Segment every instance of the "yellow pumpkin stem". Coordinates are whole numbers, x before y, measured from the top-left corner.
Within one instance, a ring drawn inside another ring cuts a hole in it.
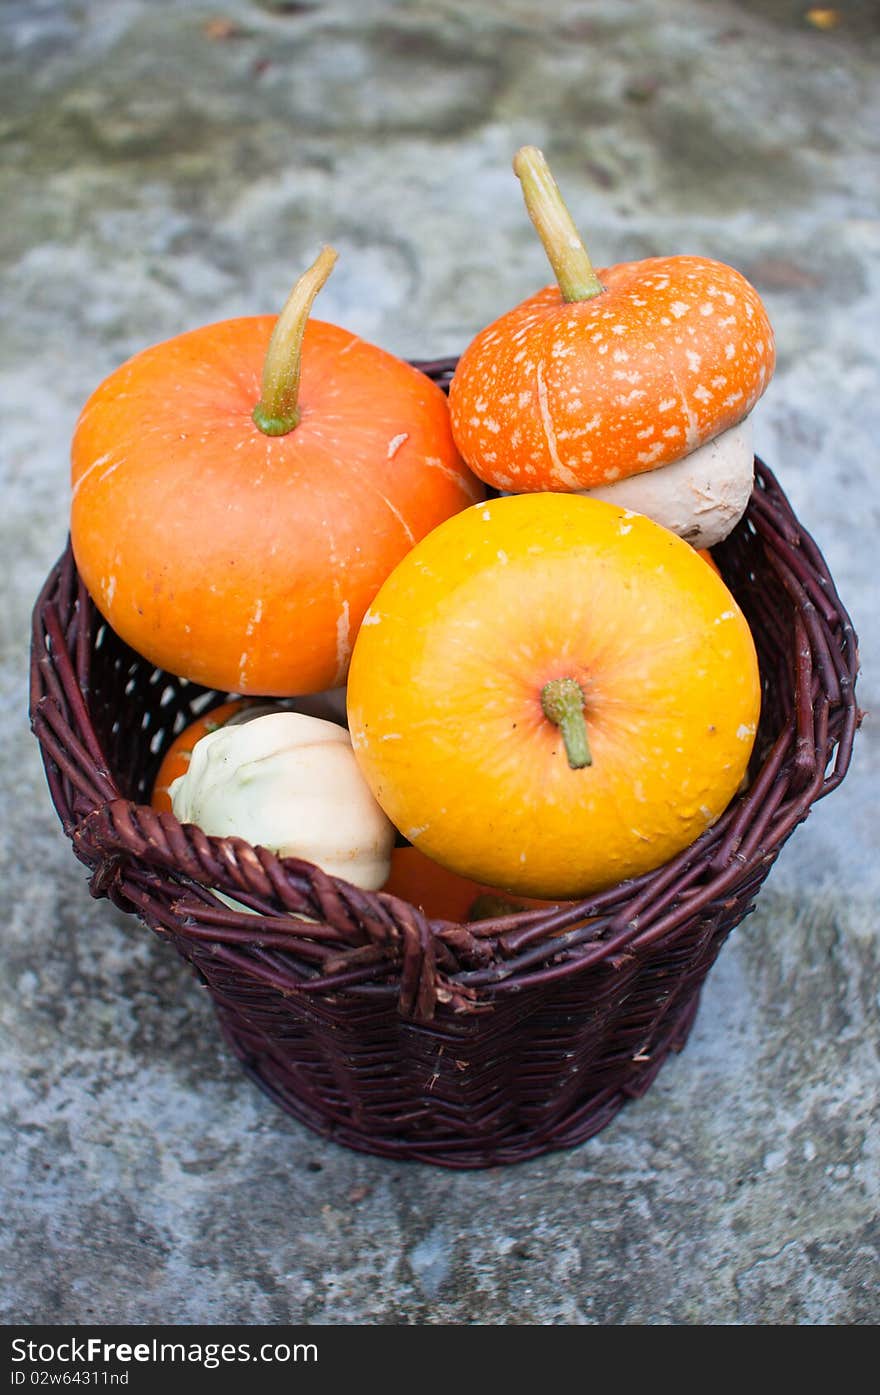
[[[580,769],[592,765],[592,760],[584,717],[585,694],[579,684],[572,678],[550,680],[541,690],[541,704],[544,715],[560,729],[564,742],[569,764],[572,769]]]
[[[521,182],[527,210],[541,240],[565,301],[572,302],[587,300],[603,292],[604,288],[596,275],[590,259],[542,151],[533,146],[524,146],[517,153],[513,162],[514,171]]]
[[[308,318],[315,298],[328,279],[338,255],[332,247],[325,246],[313,264],[297,281],[277,320],[264,361],[261,397],[252,414],[255,424],[265,434],[274,436],[287,434],[296,427],[300,419],[298,400],[300,387],[302,343]]]

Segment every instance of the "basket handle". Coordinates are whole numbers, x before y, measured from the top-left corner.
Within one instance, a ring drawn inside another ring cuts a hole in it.
[[[432,1020],[438,1001],[451,1003],[459,1010],[470,1011],[475,994],[456,988],[438,966],[438,953],[448,961],[449,955],[422,911],[392,896],[369,896],[350,884],[329,876],[314,864],[293,858],[280,858],[268,850],[234,837],[219,838],[206,835],[196,825],[182,823],[172,814],[119,798],[92,809],[72,831],[73,848],[81,861],[93,868],[89,886],[94,897],[106,896],[124,908],[143,914],[142,895],[129,896],[126,884],[134,867],[147,866],[203,888],[217,887],[234,896],[246,895],[262,903],[280,901],[295,920],[294,935],[302,936],[302,919],[310,921],[309,938],[332,942],[333,954],[322,972],[299,985],[310,994],[342,987],[366,960],[387,957],[390,966],[400,969],[398,1009],[402,1017],[424,1023]],[[229,920],[239,921],[245,913],[228,912]],[[216,939],[223,942],[223,930],[216,928]],[[185,937],[185,925],[177,931]]]

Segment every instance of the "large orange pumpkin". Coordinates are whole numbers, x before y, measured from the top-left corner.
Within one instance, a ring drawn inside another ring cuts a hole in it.
[[[118,634],[156,666],[224,691],[269,695],[314,692],[343,684],[355,635],[367,606],[394,564],[434,526],[481,496],[482,489],[462,463],[452,440],[445,396],[424,374],[346,330],[305,317],[336,256],[329,248],[298,284],[282,316],[235,319],[197,329],[137,354],[100,385],[81,413],[73,440],[71,532],[76,564],[95,603]]]
[[[760,684],[754,645],[746,620],[721,578],[687,543],[640,515],[577,495],[545,493],[500,498],[473,507],[435,529],[395,569],[369,609],[355,646],[348,686],[349,727],[358,760],[378,802],[398,828],[426,855],[460,875],[516,893],[547,898],[575,898],[657,867],[687,846],[719,817],[740,784],[753,745],[760,706]]]

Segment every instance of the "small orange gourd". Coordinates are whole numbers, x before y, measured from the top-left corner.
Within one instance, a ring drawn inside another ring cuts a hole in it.
[[[431,380],[403,361],[334,325],[306,319],[315,296],[331,270],[336,254],[327,247],[298,283],[280,317],[260,316],[211,324],[141,352],[109,376],[89,399],[79,419],[72,445],[71,537],[78,569],[98,608],[120,636],[158,667],[220,690],[270,696],[314,692],[342,685],[361,617],[387,574],[415,542],[436,525],[483,494],[453,445],[445,396]]]
[[[424,855],[417,847],[395,847],[392,852],[389,878],[382,890],[421,908],[428,917],[462,923],[472,920],[504,915],[527,909],[548,908],[557,903],[543,899],[520,896],[512,899],[498,889],[455,874]]]
[[[514,161],[530,213],[558,279],[479,332],[461,357],[449,391],[454,437],[466,461],[482,480],[504,491],[575,491],[607,485],[681,459],[744,420],[772,377],[775,360],[774,334],[758,292],[735,268],[698,255],[656,257],[594,270],[541,151],[524,146]]]
[[[578,495],[543,493],[495,499],[472,507],[433,531],[397,566],[370,607],[356,642],[348,684],[348,717],[356,756],[376,799],[403,834],[429,857],[460,875],[510,892],[544,898],[576,898],[656,868],[690,844],[719,817],[741,782],[752,749],[760,707],[760,682],[754,644],[744,616],[721,578],[691,546],[642,516]]]

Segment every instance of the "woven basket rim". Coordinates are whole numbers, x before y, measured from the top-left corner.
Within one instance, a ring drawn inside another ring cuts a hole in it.
[[[812,806],[845,778],[860,717],[855,698],[858,655],[856,635],[818,546],[798,521],[772,471],[756,458],[756,486],[741,528],[760,535],[770,567],[794,610],[793,717],[771,743],[748,789],[734,798],[715,825],[670,862],[642,876],[575,902],[466,923],[430,918],[418,907],[382,891],[367,892],[298,858],[282,859],[241,839],[208,837],[195,827],[122,796],[89,713],[89,656],[103,622],[76,573],[70,545],[50,573],[33,610],[30,720],[40,745],[53,802],[79,857],[93,868],[92,890],[136,911],[158,931],[211,942],[232,967],[262,957],[261,977],[283,990],[312,994],[396,995],[403,1015],[429,1021],[439,1001],[461,1011],[477,1011],[495,996],[558,982],[592,964],[614,964],[662,940],[727,897],[759,885],[784,843]],[[209,883],[259,912],[261,919],[223,907],[204,889]],[[451,371],[455,359],[417,363],[438,380]]]

